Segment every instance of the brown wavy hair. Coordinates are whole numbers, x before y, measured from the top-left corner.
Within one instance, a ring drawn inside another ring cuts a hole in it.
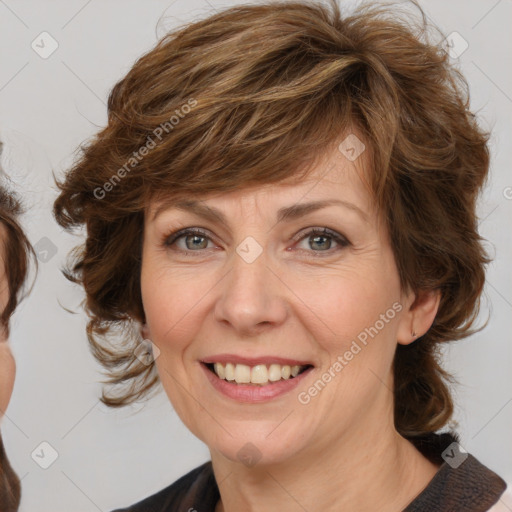
[[[487,176],[489,164],[488,136],[469,109],[469,88],[463,75],[452,65],[440,42],[443,34],[429,22],[417,2],[410,2],[420,15],[393,5],[364,4],[344,15],[334,0],[327,4],[304,1],[278,2],[233,7],[170,32],[150,51],[137,60],[127,75],[113,87],[108,100],[108,125],[81,147],[80,156],[59,185],[61,192],[53,207],[56,219],[65,229],[86,226],[86,244],[75,249],[65,274],[85,287],[89,342],[96,357],[108,370],[110,389],[103,391],[103,402],[112,406],[124,405],[145,395],[158,379],[154,365],[144,366],[132,353],[140,338],[134,327],[145,320],[140,290],[141,248],[145,210],[152,199],[220,193],[304,176],[318,158],[353,127],[363,136],[370,157],[369,182],[374,200],[386,220],[403,290],[441,290],[439,311],[430,330],[409,346],[398,346],[394,363],[395,426],[401,434],[409,438],[438,430],[451,418],[453,407],[447,381],[451,378],[440,366],[439,347],[445,342],[460,339],[478,330],[472,327],[477,316],[488,260],[477,230],[475,203]],[[440,40],[431,43],[432,33]]]
[[[5,229],[5,233],[1,235],[0,249],[5,270],[8,289],[8,301],[4,309],[0,314],[0,328],[4,330],[5,334],[9,336],[9,320],[22,297],[23,290],[32,258],[37,268],[37,262],[33,248],[16,218],[22,213],[21,203],[13,192],[5,188],[0,183],[0,223]],[[15,512],[19,506],[21,494],[20,481],[9,462],[4,447],[1,435],[0,436],[0,510],[7,512]],[[0,155],[2,150],[2,145],[0,141]]]
[[[0,185],[0,222],[3,226],[6,232],[5,237],[1,245],[2,257],[4,262],[9,293],[7,305],[0,314],[0,323],[4,329],[7,335],[9,335],[9,321],[17,306],[22,297],[24,285],[28,276],[31,260],[37,267],[37,260],[33,249],[17,219],[23,210],[20,201],[12,191],[9,191]]]

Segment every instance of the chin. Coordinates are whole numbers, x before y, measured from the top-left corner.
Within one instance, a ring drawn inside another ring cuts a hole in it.
[[[210,447],[210,452],[216,452],[230,461],[239,463],[249,468],[256,467],[260,468],[266,466],[270,466],[282,463],[292,458],[293,453],[289,453],[281,447],[277,446],[273,443],[266,442],[266,444],[247,440],[240,440],[239,444],[231,442],[224,445]]]
[[[208,446],[213,458],[216,453],[233,462],[237,462],[247,467],[259,467],[280,464],[292,459],[303,446],[305,436],[298,437],[303,440],[300,447],[296,437],[289,432],[271,432],[275,427],[275,422],[271,429],[256,428],[251,430],[244,421],[243,435],[236,436],[232,428],[233,438],[219,426],[216,432],[209,431],[199,438]]]

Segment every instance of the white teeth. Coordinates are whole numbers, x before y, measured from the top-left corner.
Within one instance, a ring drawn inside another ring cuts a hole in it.
[[[268,371],[265,365],[258,365],[251,368],[251,383],[258,384],[264,384],[268,382]]]
[[[235,377],[235,381],[238,383],[247,383],[251,382],[251,369],[248,365],[237,364],[235,367],[234,373]]]
[[[268,375],[269,380],[273,382],[280,380],[281,380],[281,365],[275,364],[271,364],[269,368]]]
[[[291,366],[287,365],[272,364],[268,366],[262,364],[251,367],[247,365],[230,363],[224,364],[216,362],[213,366],[214,371],[218,377],[224,380],[231,381],[241,384],[257,384],[264,385],[270,382],[276,382],[282,379],[287,380],[298,375],[303,367],[298,365]]]
[[[229,381],[234,381],[235,379],[235,368],[233,364],[231,363],[227,363],[225,367],[225,377],[221,377],[219,376],[221,375],[217,374],[220,378],[224,378]],[[224,366],[220,363],[216,363],[220,366]]]
[[[214,366],[215,373],[222,379],[224,379],[226,378],[224,366],[219,363],[215,363]]]

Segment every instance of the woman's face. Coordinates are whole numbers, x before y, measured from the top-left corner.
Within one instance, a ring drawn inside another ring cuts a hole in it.
[[[401,295],[399,279],[387,231],[372,206],[371,198],[360,177],[364,154],[352,163],[337,149],[300,184],[280,184],[209,196],[195,203],[195,211],[154,204],[148,210],[145,221],[141,286],[147,324],[143,332],[161,351],[155,362],[164,388],[184,424],[213,451],[233,460],[258,459],[269,464],[294,459],[329,447],[344,434],[359,434],[369,426],[392,422],[392,362],[398,339],[409,343],[411,323],[407,313],[414,297]],[[174,239],[170,234],[186,228],[201,229],[201,234],[186,234]],[[293,378],[285,379],[294,366],[307,370]],[[331,205],[318,208],[306,204],[330,201]],[[215,366],[223,379],[212,372],[211,363],[222,363]],[[327,233],[310,234],[314,227]]]
[[[2,418],[10,399],[13,389],[15,374],[15,364],[14,359],[10,350],[5,330],[0,324],[0,419]],[[9,295],[8,283],[6,273],[6,267],[4,259],[4,248],[5,238],[7,234],[4,226],[0,222],[0,312],[4,311],[8,301]]]

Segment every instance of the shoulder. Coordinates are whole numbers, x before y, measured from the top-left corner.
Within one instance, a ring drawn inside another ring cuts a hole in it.
[[[194,469],[164,489],[127,508],[117,509],[112,512],[164,512],[168,511],[185,512],[213,512],[216,504],[219,498],[219,494],[213,473],[211,461],[208,462]]]
[[[447,434],[440,435],[430,435],[427,445],[423,440],[420,450],[427,456],[437,462],[444,461],[434,477],[427,486],[410,504],[403,512],[422,512],[426,510],[435,510],[439,512],[451,510],[463,510],[467,512],[500,512],[499,508],[492,508],[502,503],[501,498],[507,486],[504,480],[470,454],[462,450],[458,442],[458,437]]]

